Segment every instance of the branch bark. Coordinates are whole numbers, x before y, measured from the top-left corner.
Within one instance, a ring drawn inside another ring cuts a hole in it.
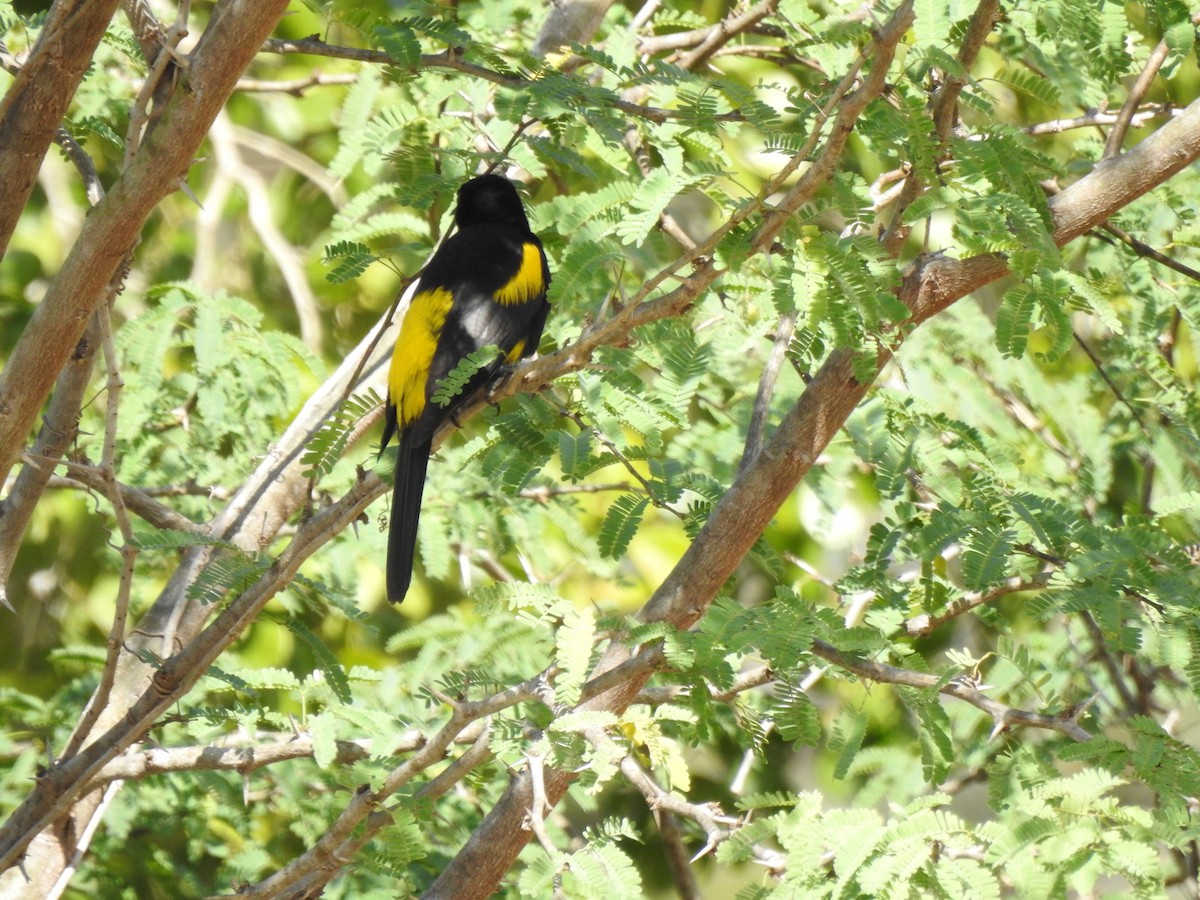
[[[758,456],[734,482],[684,556],[638,615],[642,621],[663,621],[685,630],[699,619],[760,534],[864,396],[869,384],[855,380],[851,354],[842,350],[832,354]],[[1056,242],[1061,246],[1090,229],[1200,157],[1200,101],[1196,101],[1179,117],[1123,156],[1102,163],[1052,201]],[[532,785],[527,774],[516,778],[459,854],[425,893],[425,898],[479,898],[487,897],[531,836],[521,825],[533,800]],[[899,297],[913,313],[909,323],[916,326],[977,289],[1007,274],[1005,259],[996,255],[959,260],[926,254],[916,262],[899,289]],[[625,681],[586,704],[586,708],[621,712],[637,696],[649,673]],[[573,776],[550,769],[545,774],[545,795],[551,805],[560,801]],[[599,664],[603,670],[619,664],[627,655],[623,647],[613,647]],[[878,372],[904,340],[898,332],[894,346],[879,353]]]
[[[90,738],[82,753],[51,768],[0,834],[0,865],[11,865],[38,831],[58,819],[76,798],[183,693],[206,664],[216,658],[311,553],[385,489],[377,477],[369,474],[344,498],[304,523],[288,548],[249,591],[232,604],[193,642],[210,610],[186,599],[185,588],[214,553],[210,547],[190,548],[170,584],[130,641],[137,647],[160,646],[164,657],[185,643],[156,673],[128,654],[124,659],[102,735]],[[699,618],[773,515],[864,395],[868,384],[856,382],[848,353],[833,354],[759,455],[732,486],[687,554],[646,605],[641,618],[686,628]],[[1195,106],[1130,153],[1102,166],[1052,202],[1059,244],[1074,238],[1200,155],[1200,113]],[[247,549],[261,549],[308,497],[298,461],[301,449],[335,404],[357,359],[356,354],[305,408],[278,447],[210,527],[213,533]],[[586,366],[595,348],[618,340],[641,324],[681,313],[723,273],[705,255],[706,241],[670,268],[671,273],[696,263],[680,287],[649,301],[649,292],[614,317],[588,330],[574,346],[526,366],[505,388],[506,394],[536,389],[559,376]],[[468,845],[430,890],[430,896],[480,897],[491,891],[530,836],[520,827],[533,799],[528,778],[518,778]],[[925,256],[912,267],[899,292],[916,325],[1007,271],[1000,256],[960,260]],[[635,697],[654,667],[622,664],[627,654],[615,649],[605,658],[598,680],[619,671],[624,677],[604,682],[609,688],[588,700],[590,708],[620,711]],[[817,161],[838,153],[858,111],[881,89],[890,57],[879,56],[860,89],[848,97]],[[356,799],[330,831],[334,838],[318,847],[321,866],[344,863],[336,853],[352,830],[377,810],[371,802]],[[772,214],[762,226],[754,246],[765,253],[787,217]],[[546,798],[553,804],[571,783],[569,774],[547,771]],[[148,141],[152,144],[181,124],[170,115],[182,102],[177,96]],[[904,33],[912,8],[906,3],[880,34]],[[812,182],[803,180],[785,199],[798,206]],[[903,341],[902,331],[877,362],[881,368]],[[769,195],[764,193],[738,221],[761,212]]]
[[[4,193],[0,208],[0,258],[4,254],[20,216],[30,196],[46,152],[120,0],[60,0],[53,4],[35,47],[0,104],[0,172],[4,173]],[[8,466],[0,464],[0,483],[4,480]],[[3,426],[3,404],[0,400],[0,430]],[[29,431],[27,426],[21,433],[22,438]],[[68,345],[68,353],[78,339]],[[6,459],[0,452],[0,463]]]
[[[563,0],[551,4],[549,13],[530,51],[536,57],[541,58],[569,43],[584,43],[595,33],[613,0]]]
[[[6,479],[54,382],[71,354],[124,257],[132,251],[148,216],[163,198],[180,186],[203,138],[245,69],[287,7],[287,0],[228,0],[218,6],[193,55],[185,86],[176,89],[134,160],[84,222],[83,229],[49,290],[28,324],[0,376],[0,483]],[[28,160],[16,159],[17,171],[29,166]],[[5,121],[16,111],[5,110]],[[108,0],[96,7],[116,5]],[[94,4],[80,3],[71,6],[88,7]],[[48,114],[29,117],[45,120]]]
[[[160,200],[179,186],[209,126],[235,86],[237,80],[286,9],[287,0],[227,0],[217,6],[192,58],[186,81],[174,91],[127,169],[87,217],[77,241],[0,373],[0,483],[4,482],[53,384],[72,354],[99,304],[108,296],[110,285],[119,285],[122,262],[130,256],[148,216]],[[75,848],[74,835],[81,833],[96,805],[97,794],[73,805],[87,779],[137,737],[136,733],[103,748],[93,740],[82,753],[50,769],[0,831],[0,896],[45,896],[68,864]],[[153,718],[139,724],[136,711],[124,704],[132,683],[149,684],[138,661],[123,652],[109,706],[97,725],[111,730],[113,717],[144,733]],[[49,46],[58,54],[88,33],[82,24],[107,7],[100,33],[116,4],[102,3],[56,4],[55,10],[70,10],[75,17],[64,24],[82,29]],[[29,120],[50,120],[56,131],[60,114],[28,111]],[[34,882],[25,884],[24,873],[9,869],[29,851],[25,868]],[[62,68],[88,64],[77,55],[58,60]],[[14,109],[11,90],[5,101],[5,127]],[[192,556],[192,578],[206,556],[201,553]],[[46,89],[61,82],[57,73],[46,74]],[[42,97],[41,80],[29,96]],[[17,158],[15,172],[31,163]],[[74,86],[60,88],[69,96]]]

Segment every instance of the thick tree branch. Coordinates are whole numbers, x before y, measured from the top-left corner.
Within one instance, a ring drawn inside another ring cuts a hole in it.
[[[530,49],[531,55],[541,58],[570,43],[587,43],[598,28],[613,0],[560,0],[549,5],[549,12],[538,35]]]
[[[119,0],[61,0],[53,4],[36,44],[0,104],[0,172],[4,172],[4,192],[0,204],[0,258],[4,255],[18,220],[32,192],[42,161],[94,52],[118,5]],[[0,483],[4,478],[12,459],[0,448]],[[0,394],[0,431],[4,431],[4,399]],[[84,328],[82,323],[74,340],[69,341],[66,353],[75,346]],[[22,440],[32,423],[27,423],[20,433]],[[59,365],[50,374],[51,380],[58,375]]]
[[[756,459],[733,484],[686,553],[638,616],[644,621],[665,621],[682,630],[699,618],[778,509],[865,394],[868,384],[857,381],[850,352],[837,350],[829,358]],[[1057,244],[1066,243],[1171,176],[1200,156],[1200,102],[1122,157],[1104,163],[1052,201]],[[529,837],[516,826],[529,806],[531,785],[524,776],[515,780],[461,852],[428,891],[425,897],[482,897],[488,894]],[[927,255],[916,262],[898,292],[913,313],[911,322],[917,325],[971,292],[1003,276],[1008,269],[999,255],[959,260]],[[639,693],[645,677],[635,677],[587,703],[588,708],[621,711]],[[569,347],[554,357],[535,362],[524,371],[523,386],[541,383],[541,372],[555,370],[574,349]],[[555,804],[565,792],[571,776],[550,770],[546,776],[547,799]],[[601,664],[602,669],[623,661],[620,647],[610,651]],[[695,290],[694,279],[712,277],[701,270],[676,291]],[[892,354],[884,349],[876,365],[881,369]],[[770,228],[755,243],[770,246]],[[1069,721],[1057,730],[1072,731]]]
[[[91,381],[94,357],[99,341],[98,311],[91,321],[59,377],[37,438],[7,496],[0,500],[0,603],[8,607],[7,584],[27,526],[55,468],[55,463],[66,451],[77,434],[79,416],[87,387]]]
[[[160,200],[180,186],[200,144],[236,82],[286,8],[288,0],[231,0],[216,7],[212,20],[194,52],[185,90],[176,90],[136,157],[84,222],[83,229],[0,374],[0,483],[18,457],[36,416],[121,263],[134,248],[146,220]],[[116,5],[110,0],[66,5],[87,8],[88,23],[97,9]],[[47,119],[27,109],[29,121]],[[13,159],[17,173],[29,160]],[[3,116],[18,115],[20,109],[6,109]],[[51,72],[47,84],[55,84],[58,77]],[[0,170],[8,165],[0,154]],[[26,146],[33,138],[22,135]]]

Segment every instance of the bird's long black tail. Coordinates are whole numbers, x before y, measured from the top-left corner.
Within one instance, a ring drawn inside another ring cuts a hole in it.
[[[389,602],[398,603],[403,600],[411,583],[421,505],[431,445],[430,439],[416,445],[410,430],[402,436],[399,444],[390,523],[386,577],[387,594]]]

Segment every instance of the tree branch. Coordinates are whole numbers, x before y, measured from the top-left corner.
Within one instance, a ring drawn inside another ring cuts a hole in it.
[[[217,8],[194,53],[188,76],[188,90],[176,90],[136,157],[86,219],[78,238],[0,373],[0,483],[6,479],[53,384],[80,338],[93,312],[106,295],[106,288],[137,241],[145,221],[161,199],[179,187],[208,128],[230,94],[237,79],[287,7],[288,0],[230,0]],[[81,32],[98,10],[115,8],[115,0],[99,0],[93,3],[58,4],[54,7],[85,8],[87,18],[79,21]],[[13,160],[15,173],[28,166],[27,151],[31,137],[22,135],[22,158]],[[0,112],[4,118],[20,114],[20,107],[10,107],[11,89]],[[45,84],[59,84],[62,77],[50,71]],[[0,217],[0,244],[7,242],[4,223]],[[73,19],[66,31],[79,41]],[[0,170],[8,170],[1,145]],[[30,115],[29,120],[44,120],[46,115]]]
[[[1118,113],[1097,110],[1080,116],[1043,122],[1023,128],[1024,133],[1035,136],[1049,134],[1058,134],[1068,130],[1115,124],[1118,120]],[[1148,104],[1135,112],[1130,119],[1130,127],[1141,127],[1150,121],[1161,118],[1170,118],[1181,113],[1180,109],[1164,104]]]
[[[1119,155],[1135,114],[1170,52],[1166,41],[1162,40],[1151,53],[1147,62],[1131,90],[1116,118],[1114,125],[1107,136],[1102,158],[1108,159]]]
[[[767,17],[775,13],[778,6],[778,0],[763,0],[753,6],[741,12],[734,11],[724,19],[707,29],[707,34],[695,47],[679,57],[676,63],[682,68],[691,70],[702,65],[723,46],[738,35],[750,30]]]
[[[742,457],[739,466],[739,471],[744,470],[760,452],[769,417],[771,402],[779,372],[786,358],[786,353],[792,339],[797,319],[797,311],[793,309],[783,314],[779,319],[771,352],[761,374],[747,430],[747,435]]]
[[[56,463],[66,469],[68,475],[60,482],[67,486],[81,487],[98,492],[112,503],[120,502],[131,512],[156,528],[202,534],[204,527],[154,499],[155,490],[138,488],[114,480],[110,482],[98,467],[64,459]],[[26,453],[26,466],[22,472],[38,464],[53,468],[55,461],[51,458],[40,458]],[[210,489],[197,487],[190,490],[178,488],[164,495],[197,494],[210,496]]]
[[[32,449],[7,495],[0,502],[0,603],[11,608],[7,599],[8,581],[29,521],[54,471],[55,461],[63,455],[77,434],[79,416],[86,390],[91,380],[95,352],[100,340],[98,316],[102,314],[99,310],[93,317],[58,379],[41,428]]]
[[[1077,724],[1077,720],[1090,706],[1094,698],[1053,715],[1035,713],[1011,707],[985,696],[969,679],[956,678],[942,685],[940,676],[906,670],[864,659],[851,657],[822,641],[813,640],[813,653],[848,671],[875,682],[894,684],[925,689],[935,689],[939,692],[965,701],[987,713],[994,721],[993,738],[1007,729],[1024,726],[1048,729],[1065,735],[1077,741],[1091,740],[1091,734]]]
[[[1045,570],[1030,578],[1015,576],[1007,579],[999,585],[987,591],[978,591],[965,594],[959,599],[949,605],[944,612],[935,616],[925,613],[909,618],[903,623],[906,633],[912,637],[924,637],[942,625],[973,609],[1014,593],[1044,589],[1048,583],[1052,574],[1050,570]]]
[[[968,73],[1000,16],[999,0],[980,0],[969,22],[967,32],[956,55],[962,71],[955,73],[944,73],[944,79],[934,96],[932,103],[932,115],[935,136],[942,144],[949,138],[958,114],[958,99],[968,80]],[[881,245],[892,255],[898,254],[909,229],[903,223],[904,211],[923,193],[925,187],[915,173],[909,171],[894,207],[891,221],[880,240]]]
[[[312,757],[314,753],[311,735],[302,733],[286,741],[245,746],[199,746],[150,749],[116,758],[102,768],[87,786],[88,791],[115,781],[140,780],[162,774],[202,771],[232,771],[243,775],[280,762]],[[372,742],[367,740],[337,742],[336,763],[345,765],[360,761],[370,755]],[[393,753],[419,749],[425,739],[419,732],[411,731],[389,743]]]
[[[403,62],[382,51],[331,45],[318,38],[308,38],[300,40],[285,40],[273,39],[265,42],[262,48],[264,52],[281,53],[297,53],[346,59],[361,62],[404,67]],[[436,54],[422,54],[419,65],[423,68],[446,68],[516,91],[528,90],[535,81],[501,73],[483,66],[465,61],[458,51],[451,50]],[[667,121],[690,119],[691,113],[684,111],[645,106],[614,97],[609,104],[612,108],[630,115],[660,124]],[[744,118],[739,112],[732,112],[712,115],[713,120],[721,122],[739,122]]]
[[[851,354],[838,350],[826,361],[794,408],[789,412],[754,463],[734,482],[684,556],[639,614],[641,621],[665,621],[682,630],[696,621],[776,512],[862,398],[868,385],[855,379]],[[1194,103],[1188,111],[1122,157],[1102,164],[1052,201],[1056,243],[1063,244],[1109,217],[1113,212],[1171,176],[1200,156],[1200,103]],[[515,780],[463,849],[428,890],[426,897],[483,897],[490,891],[529,837],[515,827],[529,805],[529,782],[523,776]],[[1006,274],[1004,259],[994,255],[961,260],[925,255],[914,264],[897,294],[913,313],[911,322],[918,325],[972,291]],[[510,384],[512,390],[540,385],[542,374],[577,362],[578,346],[529,365]],[[636,696],[645,679],[637,676],[584,704],[587,708],[621,710]],[[654,303],[666,303],[674,295],[698,290],[697,281],[708,283],[716,276],[703,266],[677,289]],[[560,800],[570,781],[569,773],[547,773],[547,797],[552,804]],[[769,247],[779,217],[768,221],[754,245]],[[601,671],[622,661],[623,649],[614,646],[600,663]],[[1071,723],[1046,716],[1045,722],[1037,723],[1071,734]],[[882,350],[876,367],[881,369],[892,353]],[[1014,721],[1024,724],[1034,721],[1018,715]],[[912,14],[906,5],[896,15]],[[986,706],[993,701],[977,697]]]
[[[549,5],[549,12],[529,52],[535,57],[541,58],[570,43],[587,43],[598,28],[613,0],[560,0]]]
[[[4,255],[18,220],[30,197],[45,154],[120,0],[60,0],[52,6],[35,46],[0,103],[0,172],[4,173],[4,191],[0,206],[0,258]],[[4,480],[13,455],[0,450],[0,483]],[[86,324],[86,316],[74,339],[68,342],[68,351],[75,346]],[[0,395],[0,432],[4,425],[3,395]],[[22,440],[29,429],[27,425],[19,431]],[[56,377],[61,366],[56,366],[49,377]]]
[[[107,705],[116,676],[119,656],[123,649],[126,634],[129,603],[138,551],[128,513],[120,499],[115,472],[115,461],[120,397],[125,385],[118,368],[117,354],[108,307],[97,310],[104,359],[107,374],[105,424],[100,472],[113,498],[113,511],[121,538],[121,567],[111,626],[106,642],[106,656],[99,683],[69,740],[64,755],[71,756],[78,750]]]

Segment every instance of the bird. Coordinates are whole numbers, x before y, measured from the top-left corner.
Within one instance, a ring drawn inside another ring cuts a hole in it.
[[[418,525],[429,457],[435,432],[473,396],[502,377],[504,367],[536,353],[550,308],[547,298],[551,275],[542,242],[531,230],[522,201],[513,183],[502,175],[486,174],[468,180],[459,188],[454,216],[456,228],[421,271],[399,329],[390,364],[380,456],[397,433],[399,438],[387,552],[386,589],[388,600],[395,605],[403,600],[411,584]],[[431,399],[440,382],[465,357],[489,345],[499,348],[496,361],[479,369],[450,403],[442,406]]]

